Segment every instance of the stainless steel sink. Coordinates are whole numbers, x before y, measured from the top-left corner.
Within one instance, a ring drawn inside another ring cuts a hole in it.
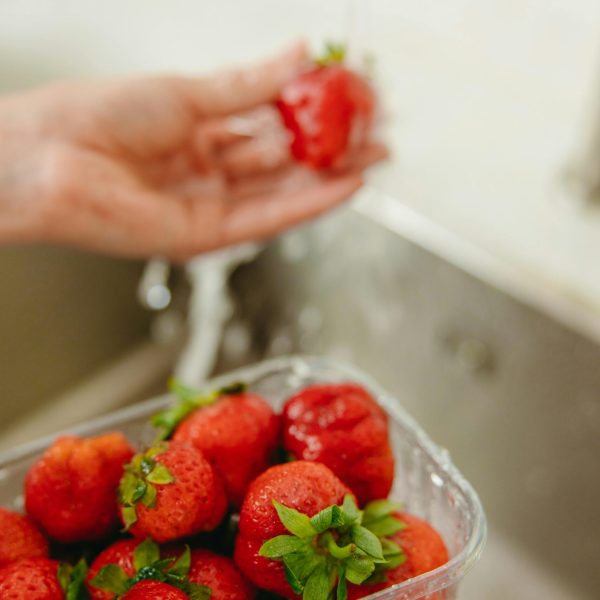
[[[51,404],[50,400],[92,374],[130,349],[147,335],[150,317],[138,304],[135,292],[141,269],[140,264],[61,249],[42,247],[0,248],[0,379],[2,386],[0,405],[0,447],[19,420]],[[58,417],[69,423],[69,414]]]
[[[393,391],[436,441],[445,446],[481,495],[492,528],[483,561],[467,579],[461,597],[465,600],[585,600],[599,597],[600,482],[597,463],[600,452],[600,347],[526,306],[484,284],[349,208],[297,230],[266,246],[253,262],[237,268],[229,284],[236,311],[226,327],[219,352],[217,372],[270,356],[294,352],[330,355],[355,363]],[[161,386],[176,354],[172,347],[150,348],[121,360],[117,357],[146,338],[150,321],[134,300],[139,265],[51,250],[4,250],[0,256],[4,278],[0,369],[3,383],[1,446],[101,413],[118,404],[131,402]],[[113,368],[91,385],[54,404],[47,399],[116,356]],[[28,411],[39,415],[32,427],[12,427],[10,419]]]
[[[218,370],[224,370],[253,360],[289,352],[324,354],[349,360],[369,372],[396,394],[436,441],[448,448],[456,462],[479,490],[492,527],[487,557],[466,586],[464,598],[496,600],[597,598],[600,588],[600,521],[597,510],[600,505],[600,348],[542,315],[482,283],[349,209],[303,228],[268,246],[253,263],[237,269],[231,283],[237,309],[225,332]]]

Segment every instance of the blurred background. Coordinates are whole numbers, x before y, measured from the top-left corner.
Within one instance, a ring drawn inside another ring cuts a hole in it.
[[[585,600],[600,597],[600,472],[600,143],[600,4],[593,0],[449,0],[445,2],[392,0],[269,1],[117,0],[1,0],[0,5],[0,92],[24,89],[58,79],[167,71],[194,73],[272,53],[294,37],[306,36],[318,47],[325,39],[347,39],[354,52],[371,52],[387,113],[384,135],[393,149],[393,159],[373,172],[368,185],[348,207],[244,254],[244,261],[220,253],[174,271],[168,281],[147,272],[140,295],[167,282],[173,299],[167,308],[152,312],[139,301],[143,264],[54,248],[0,248],[0,450],[163,391],[167,375],[176,369],[199,382],[208,375],[270,356],[293,352],[325,354],[347,360],[369,372],[398,397],[437,442],[448,448],[455,462],[479,491],[490,521],[490,540],[482,561],[467,579],[461,597],[467,600]]]

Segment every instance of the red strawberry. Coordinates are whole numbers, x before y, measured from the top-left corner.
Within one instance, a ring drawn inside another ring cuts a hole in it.
[[[277,104],[285,126],[292,132],[291,150],[294,157],[316,169],[327,168],[335,165],[364,145],[371,129],[376,100],[373,90],[363,77],[340,64],[344,54],[334,48],[336,55],[325,59],[321,65],[303,73],[286,84],[281,91]]]
[[[135,597],[146,589],[138,583],[150,580],[167,584],[195,600],[207,600],[211,595],[211,589],[192,580],[190,571],[192,560],[190,549],[186,546],[184,550],[173,547],[161,550],[157,544],[149,538],[141,542],[137,540],[128,540],[114,544],[98,556],[91,568],[86,581],[92,600],[106,600],[114,598]]]
[[[132,449],[121,433],[111,433],[97,437],[84,439],[72,436],[58,438],[35,465],[27,473],[25,485],[25,504],[28,514],[53,538],[62,542],[71,542],[104,538],[118,526],[118,513],[116,503],[116,492],[123,470],[123,466],[133,455]]]
[[[445,543],[437,531],[427,522],[415,516],[400,512],[396,516],[406,527],[393,535],[391,539],[400,546],[406,559],[400,565],[385,572],[385,581],[370,585],[354,586],[349,586],[348,595],[349,600],[357,600],[398,583],[425,573],[443,565],[449,560],[448,552]],[[426,600],[438,600],[439,595],[427,596]]]
[[[126,539],[117,541],[109,546],[99,554],[89,568],[87,576],[87,587],[92,600],[108,600],[115,597],[114,593],[93,586],[91,582],[96,576],[102,568],[109,564],[116,565],[125,573],[126,578],[130,578],[134,576],[136,571],[134,564],[134,551],[141,542],[137,539]]]
[[[189,597],[183,592],[177,588],[162,582],[150,580],[143,580],[136,584],[125,594],[121,596],[121,600],[189,600]]]
[[[160,543],[170,541],[216,528],[223,518],[228,507],[221,479],[201,452],[191,446],[173,442],[161,444],[135,456],[126,468],[119,487],[119,501],[121,505],[121,516],[126,527],[136,537],[150,537]]]
[[[193,550],[191,557],[191,567],[188,575],[190,582],[207,586],[211,591],[210,600],[251,600],[255,598],[257,592],[244,575],[240,573],[231,559],[216,554],[207,550]]]
[[[380,570],[397,566],[401,553],[400,548],[388,538],[402,526],[390,515],[395,505],[385,500],[375,501],[360,511],[347,487],[326,467],[318,463],[298,461],[273,467],[261,475],[251,484],[240,513],[239,532],[235,549],[235,562],[243,573],[257,586],[288,598],[296,598],[299,593],[312,600],[328,600],[337,585],[336,597],[345,599],[347,582],[359,584]]]
[[[86,572],[85,562],[81,561],[75,568],[46,558],[30,558],[14,562],[0,569],[0,597],[4,600],[62,600],[66,597],[73,598],[79,598]]]
[[[246,393],[232,393],[224,395],[218,393],[201,396],[196,392],[177,384],[176,390],[182,398],[182,404],[155,417],[152,422],[164,427],[167,420],[170,428],[177,426],[173,437],[174,441],[187,442],[199,449],[216,468],[223,480],[228,498],[232,505],[239,507],[250,482],[269,466],[279,439],[279,419],[267,401],[257,395]],[[188,416],[180,409],[187,404],[193,412]],[[171,418],[175,410],[177,418],[185,418],[179,425]]]
[[[387,414],[366,390],[355,384],[337,384],[333,385],[315,385],[304,389],[286,402],[283,413],[284,449],[299,459],[321,462],[329,467],[356,495],[360,504],[379,498],[386,498],[392,486],[394,474],[394,460],[389,441]]]
[[[0,507],[0,567],[4,566],[9,563],[23,558],[48,557],[48,544],[46,540],[30,518],[4,508]]]
[[[32,558],[15,562],[0,569],[0,598],[14,600],[64,600],[64,592],[57,577],[59,562],[43,558]]]

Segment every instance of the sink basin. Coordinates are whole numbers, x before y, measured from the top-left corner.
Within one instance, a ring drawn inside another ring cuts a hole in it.
[[[479,491],[491,524],[489,547],[474,575],[467,579],[464,598],[581,600],[596,597],[600,584],[599,559],[600,520],[596,517],[600,499],[597,459],[600,454],[600,348],[539,313],[471,277],[349,208],[309,226],[300,228],[268,246],[253,263],[238,268],[230,286],[236,304],[235,317],[227,324],[217,370],[224,370],[262,358],[294,352],[328,355],[352,362],[382,382],[445,448]]]

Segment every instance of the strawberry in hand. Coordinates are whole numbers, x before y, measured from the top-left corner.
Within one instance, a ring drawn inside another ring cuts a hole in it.
[[[317,169],[322,169],[339,166],[365,146],[371,130],[376,103],[375,92],[363,77],[343,65],[344,51],[338,46],[330,45],[325,57],[318,61],[318,65],[301,74],[284,85],[277,101],[277,106],[285,126],[292,134],[291,151],[295,159]]]
[[[171,438],[177,442],[186,442],[200,450],[221,476],[229,502],[236,507],[240,506],[247,488],[251,481],[270,465],[279,440],[279,418],[265,399],[255,394],[245,392],[243,384],[238,384],[206,394],[202,394],[173,380],[170,388],[179,398],[179,403],[167,410],[154,416],[151,422],[161,430],[161,439]]]
[[[126,467],[119,486],[119,499],[121,516],[126,529],[136,537],[150,537],[160,543],[166,542],[193,535],[200,532],[215,529],[224,517],[227,507],[227,503],[221,479],[201,452],[188,445],[165,442],[137,455]]]
[[[364,388],[353,383],[312,385],[286,401],[283,412],[283,441],[285,450],[291,455],[299,459],[320,462],[329,467],[353,492],[361,505],[373,500],[388,497],[394,479],[394,459],[389,440],[388,419],[384,410]]]
[[[240,568],[257,586],[289,598],[295,598],[299,595],[308,600],[328,600],[335,589],[339,600],[345,600],[349,583],[359,585],[386,570],[397,567],[405,558],[399,546],[389,538],[404,527],[391,513],[398,507],[392,502],[381,500],[367,506],[364,511],[359,510],[351,493],[326,466],[316,463],[298,461],[270,468],[252,483],[240,513],[240,530],[235,549],[235,560]]]

